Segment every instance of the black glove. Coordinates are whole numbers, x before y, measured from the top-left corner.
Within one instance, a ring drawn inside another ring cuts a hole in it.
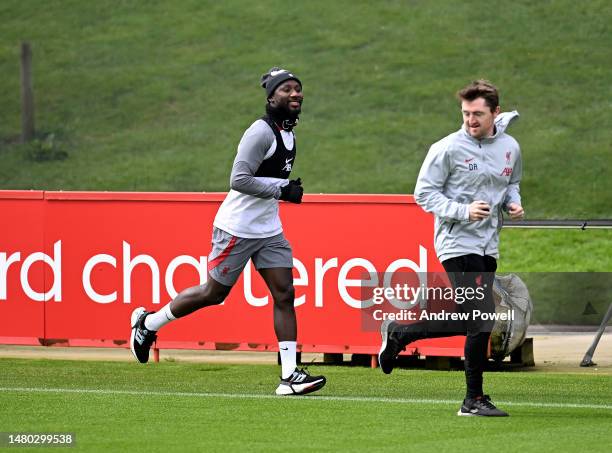
[[[301,185],[301,177],[296,180],[290,180],[288,184],[281,188],[281,194],[279,199],[293,203],[301,204],[303,193],[303,189]]]

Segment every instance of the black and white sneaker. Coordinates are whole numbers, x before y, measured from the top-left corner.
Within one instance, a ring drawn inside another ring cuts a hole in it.
[[[276,395],[304,395],[321,389],[326,384],[326,378],[323,376],[312,376],[304,369],[298,369],[297,367],[290,377],[281,380],[279,385],[275,391]]]
[[[484,395],[480,397],[465,399],[457,415],[462,416],[487,416],[502,417],[509,416],[509,414],[497,408],[491,401],[489,395]]]
[[[381,332],[382,342],[378,357],[378,361],[382,371],[386,374],[390,374],[394,367],[396,359],[400,352],[404,350],[406,346],[399,340],[397,331],[398,323],[386,319],[381,325],[380,332]]]
[[[132,312],[131,319],[131,328],[130,347],[133,354],[140,363],[148,363],[150,347],[157,338],[156,331],[147,330],[144,324],[145,317],[154,312],[147,312],[143,307],[139,307]]]

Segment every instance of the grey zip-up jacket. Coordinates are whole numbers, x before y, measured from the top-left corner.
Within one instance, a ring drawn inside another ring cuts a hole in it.
[[[487,255],[499,258],[498,246],[499,234],[503,220],[501,210],[507,211],[509,203],[521,203],[519,188],[522,171],[520,148],[518,142],[505,131],[509,124],[519,116],[518,111],[499,113],[495,121],[495,132],[494,136],[478,140],[469,135],[464,126],[458,131],[449,135],[431,146],[419,173],[414,193],[416,201],[424,210],[435,214],[435,225],[434,240],[437,256],[441,262],[459,256],[469,254]],[[477,200],[487,201],[491,208],[489,217],[484,220],[469,222],[469,204]]]

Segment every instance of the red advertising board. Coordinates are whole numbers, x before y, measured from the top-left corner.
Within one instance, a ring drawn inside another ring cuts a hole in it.
[[[45,303],[43,302],[45,285],[44,274],[46,264],[38,259],[43,249],[44,191],[0,191],[1,218],[0,223],[0,337],[6,337],[13,344],[38,344],[37,338],[45,338]]]
[[[205,282],[213,219],[225,194],[219,193],[0,192],[0,204],[3,214],[0,243],[0,342],[74,345],[127,346],[130,312],[139,305],[155,311],[168,302],[182,289]],[[362,286],[365,275],[376,277],[386,274],[442,271],[433,249],[433,218],[418,207],[410,195],[305,195],[302,205],[281,203],[281,216],[285,234],[292,244],[299,334],[298,341],[303,351],[374,353],[380,344],[378,331],[362,328]],[[167,326],[159,334],[158,347],[276,350],[272,319],[272,301],[262,280],[251,265],[242,275],[223,305],[207,308]],[[420,343],[434,355],[437,347],[449,344],[444,339]]]

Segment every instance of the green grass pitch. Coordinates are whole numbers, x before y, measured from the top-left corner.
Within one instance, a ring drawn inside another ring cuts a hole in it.
[[[510,418],[493,419],[456,417],[464,386],[462,372],[455,371],[395,370],[390,377],[370,368],[311,366],[311,372],[326,374],[329,383],[321,392],[305,397],[274,397],[273,391],[277,383],[278,367],[267,365],[228,365],[170,362],[145,365],[117,362],[1,359],[0,367],[0,432],[75,432],[78,451],[473,451],[608,451],[612,421],[612,376],[591,371],[586,373],[494,372],[485,374],[485,387],[499,407],[510,411]]]

